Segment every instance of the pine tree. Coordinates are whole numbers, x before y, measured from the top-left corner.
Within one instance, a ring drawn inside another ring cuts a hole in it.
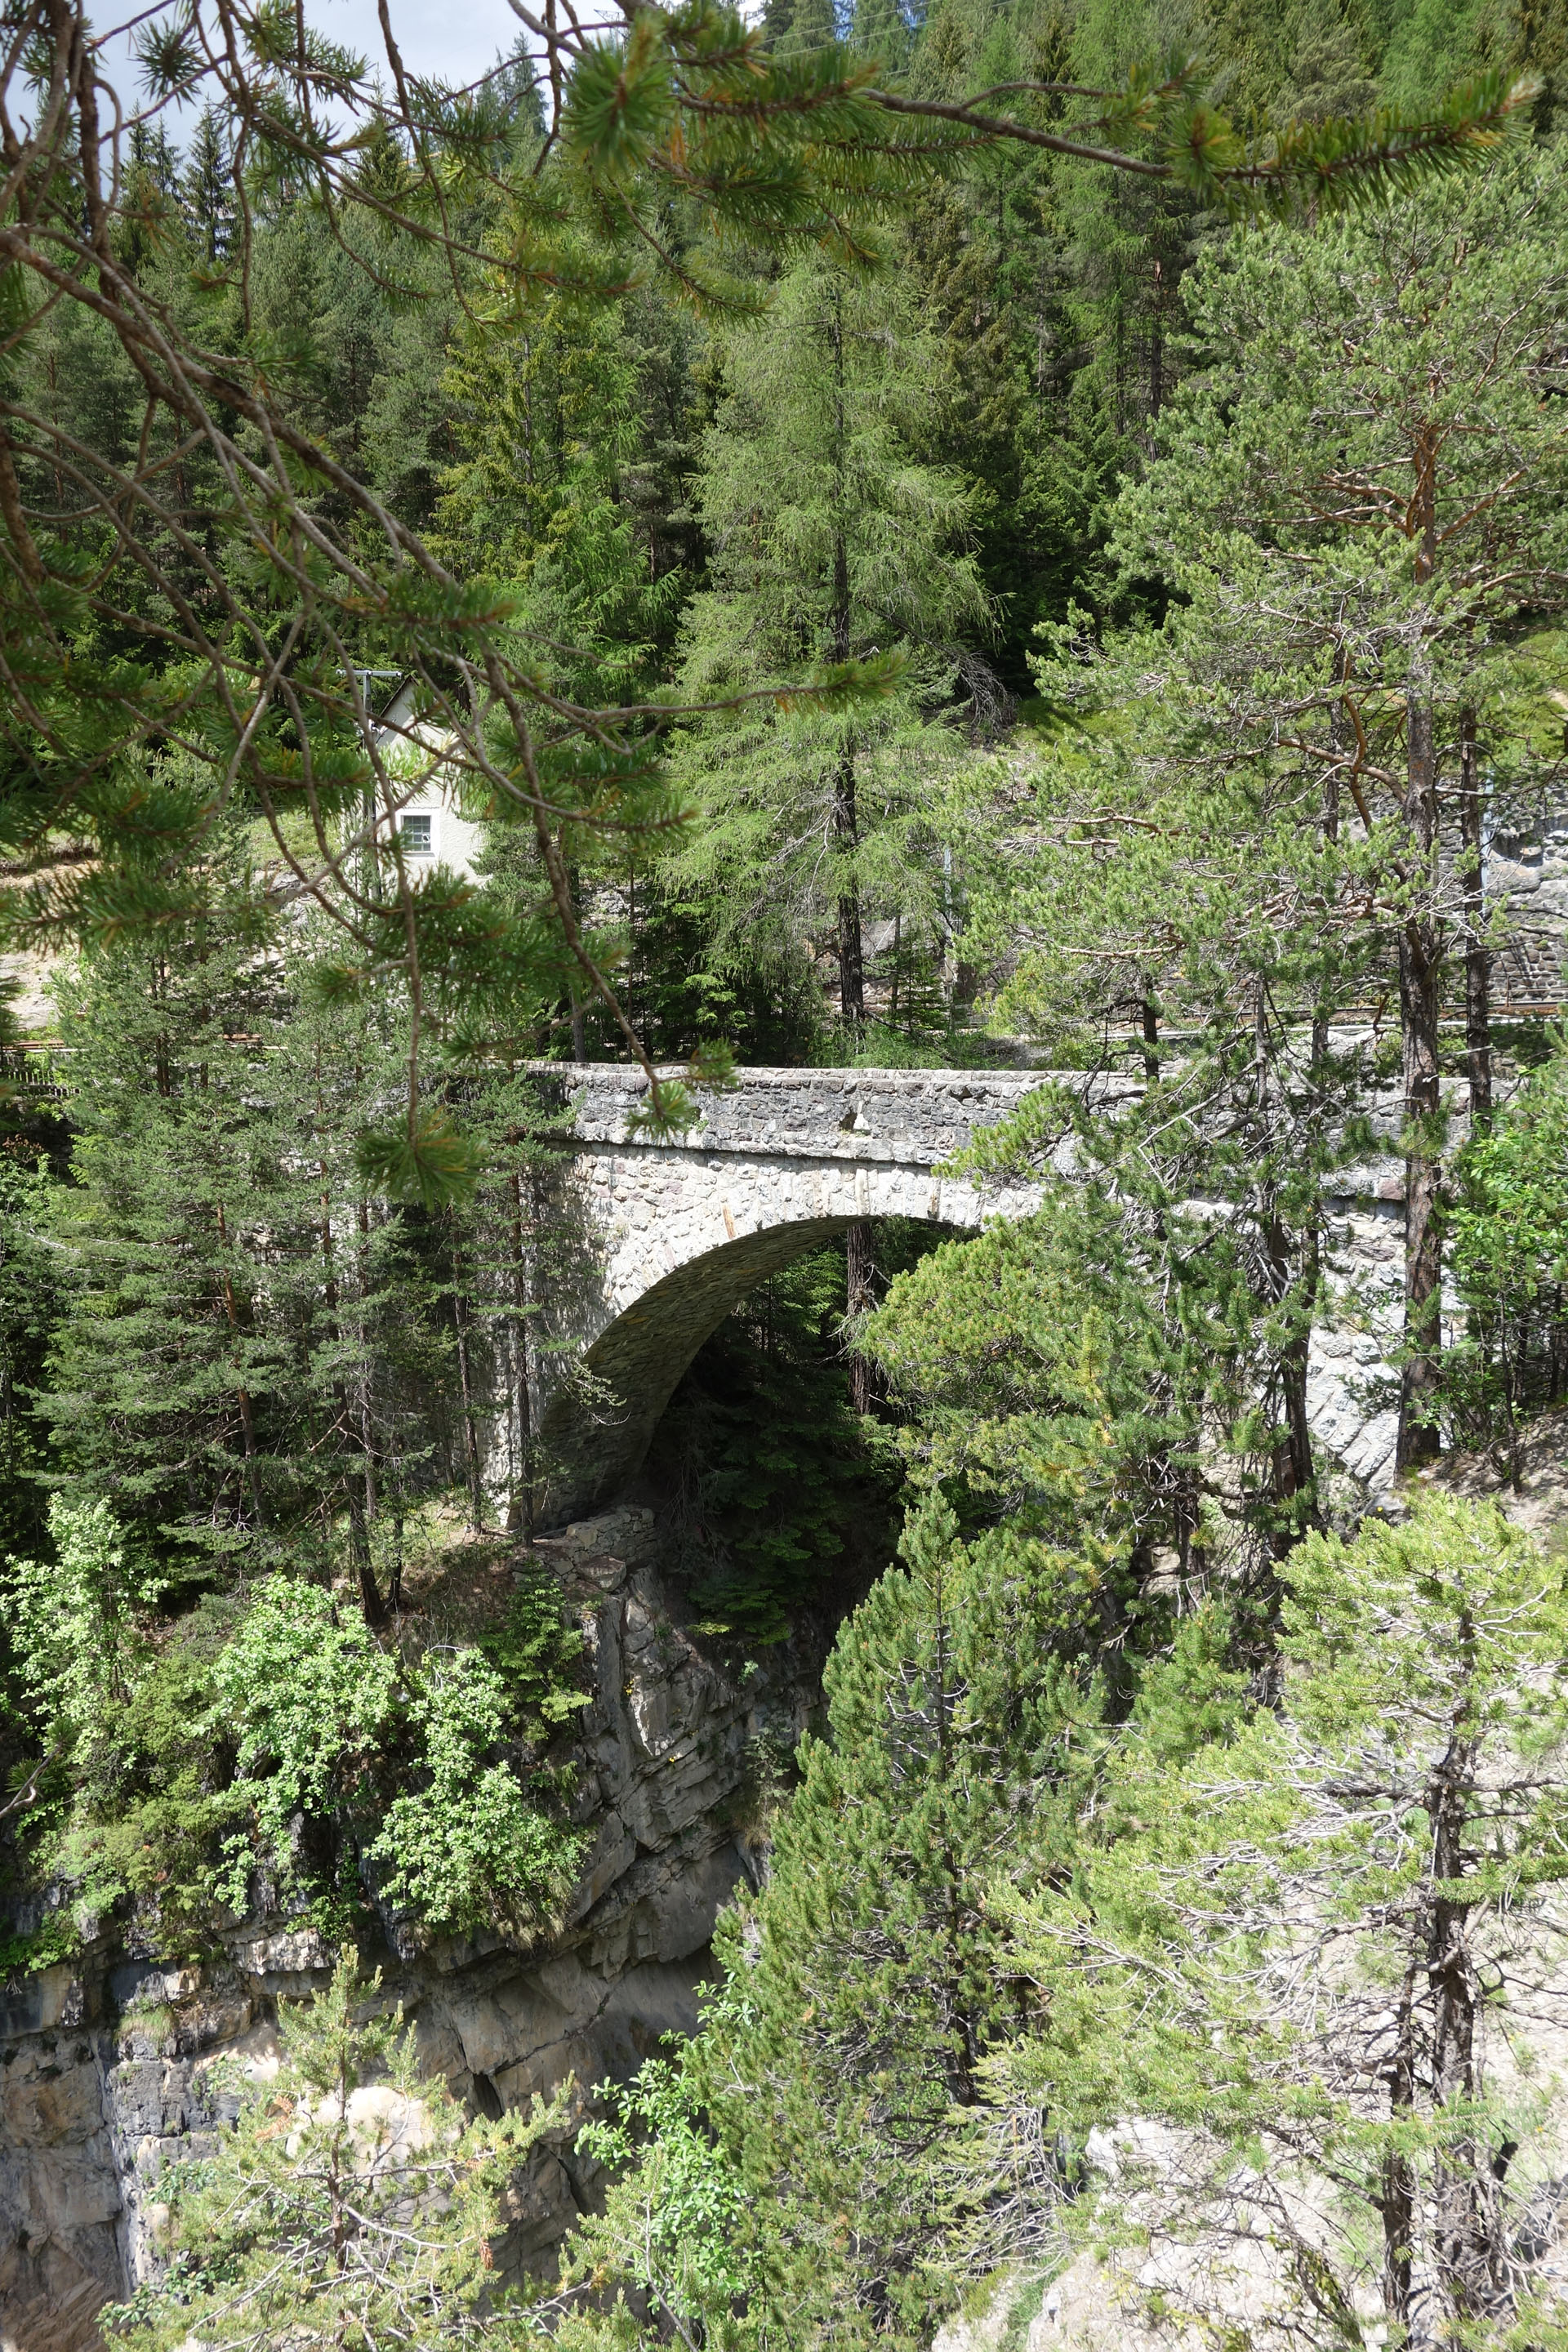
[[[441,543],[464,570],[505,579],[521,596],[520,617],[553,648],[561,688],[575,696],[595,683],[629,698],[652,684],[654,649],[669,635],[682,584],[680,567],[660,558],[661,517],[633,511],[630,478],[646,446],[638,353],[618,310],[585,315],[580,304],[551,293],[515,307],[505,342],[475,325],[460,337],[447,379],[461,458],[447,470],[439,515]]]
[[[1320,1507],[1307,1395],[1310,1337],[1336,1237],[1325,1198],[1331,1171],[1355,1150],[1374,1075],[1369,1054],[1335,1028],[1364,997],[1380,950],[1363,919],[1357,856],[1341,839],[1332,791],[1302,775],[1294,751],[1226,762],[1215,753],[1236,713],[1232,683],[1205,666],[1213,645],[1201,609],[1178,608],[1162,628],[1117,635],[1097,654],[1079,620],[1049,634],[1060,650],[1037,667],[1056,718],[1023,761],[997,765],[971,787],[972,824],[955,803],[952,838],[969,880],[965,954],[1004,975],[991,1004],[996,1024],[1037,1037],[1054,1066],[1096,1074],[1043,1095],[1016,1124],[984,1139],[983,1160],[1047,1175],[1052,1288],[1064,1278],[1056,1249],[1084,1249],[1068,1328],[1100,1311],[1104,1276],[1072,1184],[1053,1181],[1062,1146],[1121,1233],[1110,1258],[1125,1285],[1112,1312],[1131,1328],[1161,1331],[1170,1370],[1154,1391],[1170,1405],[1175,1455],[1142,1481],[1152,1505],[1169,1474],[1172,1504],[1185,1486],[1173,1543],[1185,1564],[1203,1486],[1177,1472],[1208,1416],[1227,1456],[1255,1464],[1221,1507],[1286,1542]],[[911,1328],[915,1356],[941,1357]]]
[[[1041,2005],[1032,2031],[996,2053],[989,2082],[1022,2118],[1047,2107],[1084,2163],[1057,2214],[1062,2239],[1125,2250],[1124,2309],[1173,2343],[1216,2326],[1243,2277],[1268,2343],[1552,2343],[1563,2323],[1531,2212],[1551,2139],[1552,2098],[1508,2065],[1505,2044],[1552,1971],[1566,1805],[1562,1663],[1568,1614],[1562,1568],[1492,1508],[1429,1494],[1399,1528],[1369,1520],[1355,1542],[1310,1537],[1285,1566],[1280,1704],[1254,1709],[1222,1674],[1208,1680],[1222,1734],[1182,1762],[1157,1734],[1158,1707],[1128,1737],[1071,1882],[1003,1906]],[[1188,1642],[1188,1718],[1204,1683],[1200,1642]]]
[[[1340,986],[1381,970],[1400,1002],[1406,1230],[1400,1459],[1407,1464],[1436,1444],[1445,1125],[1439,1031],[1459,971],[1482,982],[1492,936],[1479,893],[1479,729],[1496,810],[1527,793],[1543,762],[1517,707],[1531,671],[1523,642],[1532,614],[1557,603],[1555,550],[1568,441],[1535,387],[1562,308],[1552,244],[1563,194],[1556,158],[1521,158],[1482,186],[1317,233],[1268,232],[1199,266],[1188,296],[1207,369],[1178,394],[1144,480],[1121,495],[1116,549],[1126,577],[1160,573],[1179,597],[1162,627],[1114,643],[1102,702],[1141,681],[1155,743],[1164,730],[1170,771],[1224,793],[1248,772],[1277,796],[1283,854],[1305,882],[1324,847],[1344,866],[1342,888],[1287,887],[1279,928],[1312,954],[1341,934]],[[1103,805],[1122,864],[1135,872],[1150,769],[1132,757],[1132,793]],[[1061,631],[1041,684],[1065,700],[1098,688],[1074,636],[1082,623]],[[1485,1103],[1484,984],[1471,1046],[1478,1105]],[[1184,908],[1169,931],[1168,972],[1188,963]],[[1477,243],[1508,257],[1500,271],[1475,272],[1466,257]],[[1163,913],[1151,896],[1137,955],[1144,960]],[[1312,1021],[1314,983],[1296,994],[1294,1019]],[[1083,887],[1099,890],[1086,831]]]
[[[781,58],[797,55],[817,55],[829,51],[841,34],[839,16],[833,0],[790,0],[786,20],[773,45]]]
[[[398,2341],[415,2347],[519,2343],[526,2323],[510,2317],[489,2293],[489,2242],[501,2229],[500,2198],[507,2179],[559,2117],[536,2100],[531,2115],[469,2124],[440,2078],[420,2074],[414,2029],[386,2009],[378,1975],[361,1984],[355,1953],[343,1950],[329,1986],[312,2000],[280,2004],[281,2060],[273,2079],[239,2084],[239,2115],[232,2126],[219,2126],[214,2154],[171,2168],[171,2260],[165,2281],[107,2315],[128,2352],[164,2352],[191,2338],[223,2341],[237,2325],[256,2341]],[[208,2095],[233,2094],[212,2080]]]
[[[470,1198],[444,1211],[436,1223],[440,1296],[451,1318],[451,1358],[460,1400],[463,1477],[471,1527],[480,1528],[493,1490],[505,1526],[530,1541],[554,1462],[533,1416],[533,1401],[543,1386],[548,1303],[558,1282],[569,1279],[577,1239],[572,1219],[563,1213],[559,1177],[570,1139],[563,1110],[534,1076],[498,1056],[487,1062],[454,1065],[449,1081],[484,1151],[483,1172]]]
[[[1219,1578],[1254,1590],[1266,1614],[1273,1562],[1318,1517],[1321,1501],[1306,1409],[1307,1344],[1315,1295],[1321,1186],[1334,1156],[1318,1122],[1325,1106],[1310,1074],[1286,1072],[1215,1049],[1200,1056],[1194,1098],[1226,1113],[1217,1148],[1172,1083],[1102,1114],[1067,1088],[1035,1097],[1013,1128],[988,1136],[980,1164],[1033,1168],[1045,1197],[1036,1215],[997,1224],[976,1241],[949,1240],[894,1281],[858,1339],[887,1381],[912,1475],[959,1498],[969,1523],[1019,1528],[1046,1542],[1089,1547],[1101,1565],[1106,1623],[1133,1622],[1151,1609],[1150,1585],[1177,1574],[1185,1591]],[[1065,1180],[1047,1171],[1065,1141],[1077,1172]]]
[[[777,1820],[768,1885],[720,1927],[725,1987],[703,2032],[683,2053],[683,2093],[665,2108],[696,2110],[718,2155],[713,2202],[723,2215],[727,2277],[700,2259],[705,2238],[694,2229],[688,2264],[669,2263],[648,2333],[711,2326],[720,2341],[904,2345],[921,2342],[969,2263],[981,2273],[998,2258],[964,2194],[952,2198],[959,2147],[980,2148],[988,2135],[987,2059],[1022,2021],[1005,1938],[994,1931],[1005,1884],[1022,1889],[1047,1881],[1070,1851],[1070,1824],[1097,1747],[1100,1697],[1087,1654],[1093,1578],[1082,1559],[1002,1534],[965,1547],[947,1507],[932,1501],[909,1525],[903,1556],[841,1633],[826,1672],[827,1736],[803,1744],[800,1789]],[[611,2192],[605,2220],[587,2226],[579,2260],[601,2282],[646,2280],[645,2173],[640,2166]],[[738,2326],[729,2306],[737,2271],[746,2281],[746,2317]],[[591,2322],[572,2341],[614,2341],[614,2319],[602,2335]]]

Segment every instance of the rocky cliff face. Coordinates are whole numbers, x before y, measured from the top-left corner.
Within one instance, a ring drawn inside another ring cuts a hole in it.
[[[628,1506],[542,1540],[590,1643],[595,1694],[578,1744],[581,1810],[597,1836],[563,1935],[531,1950],[479,1937],[424,1945],[393,1923],[379,1958],[387,1988],[416,2026],[422,2057],[475,2110],[496,2115],[574,2078],[580,2105],[595,2082],[631,2074],[668,2031],[691,2030],[718,1909],[758,1864],[747,1831],[748,1794],[761,1742],[793,1748],[816,1695],[817,1660],[787,1648],[736,1683],[703,1655],[679,1624],[655,1570],[653,1515]],[[74,1964],[44,1971],[0,1996],[0,2352],[77,2352],[95,2340],[91,2313],[155,2268],[167,2171],[233,2112],[233,2094],[213,2087],[213,2061],[225,2056],[255,2075],[269,2069],[278,1999],[306,1994],[324,1980],[332,1956],[315,1930],[279,1917],[245,1922],[202,1969],[172,1969],[154,1952],[104,1942]],[[591,2168],[574,2153],[574,2126],[538,2152],[513,2187],[507,2237],[498,2254],[502,2273],[542,2265],[595,2190]]]

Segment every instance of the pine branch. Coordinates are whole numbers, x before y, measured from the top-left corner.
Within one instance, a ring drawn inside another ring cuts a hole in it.
[[[1499,144],[1540,94],[1541,81],[1535,75],[1510,79],[1495,70],[1459,87],[1433,117],[1411,117],[1390,108],[1366,117],[1310,124],[1296,122],[1270,131],[1245,151],[1225,116],[1198,105],[1157,125],[1156,153],[1143,155],[984,110],[988,100],[1006,89],[1041,96],[1054,95],[1060,84],[1013,84],[952,104],[877,89],[868,96],[888,113],[952,122],[973,133],[979,145],[1004,140],[1029,144],[1079,161],[1188,187],[1237,212],[1258,209],[1279,212],[1414,189],[1427,172],[1480,161]],[[1082,93],[1108,100],[1111,92]]]

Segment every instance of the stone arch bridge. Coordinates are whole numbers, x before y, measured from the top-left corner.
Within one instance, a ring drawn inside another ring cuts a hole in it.
[[[1038,1204],[1043,1188],[1026,1177],[952,1178],[940,1171],[981,1129],[1004,1120],[1045,1077],[1033,1071],[742,1069],[732,1092],[705,1096],[702,1120],[681,1137],[656,1139],[630,1127],[647,1091],[641,1072],[617,1065],[538,1065],[538,1073],[572,1108],[573,1144],[564,1170],[574,1262],[548,1278],[530,1404],[543,1458],[542,1523],[558,1525],[604,1506],[638,1472],[665,1407],[698,1349],[752,1285],[861,1220],[895,1215],[973,1232],[995,1216],[1024,1216]],[[1372,1493],[1392,1480],[1396,1416],[1384,1391],[1402,1277],[1403,1187],[1393,1108],[1376,1163],[1340,1176],[1331,1199],[1325,1317],[1311,1336],[1308,1413],[1325,1455]],[[1100,1076],[1096,1091],[1106,1103],[1142,1093],[1138,1080]]]
[[[654,1139],[630,1129],[647,1090],[641,1071],[612,1065],[540,1066],[575,1106],[568,1183],[576,1199],[579,1261],[576,1277],[552,1283],[533,1413],[547,1465],[544,1517],[556,1523],[598,1507],[636,1475],[671,1394],[695,1354],[751,1286],[863,1219],[897,1215],[973,1231],[993,1217],[1026,1214],[1041,1197],[1028,1179],[943,1177],[940,1169],[982,1128],[1002,1121],[1041,1080],[1030,1071],[742,1069],[731,1092],[704,1096],[701,1123],[677,1139]]]

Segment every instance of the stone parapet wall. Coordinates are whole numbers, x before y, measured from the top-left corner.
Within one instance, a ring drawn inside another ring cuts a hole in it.
[[[1532,827],[1517,832],[1498,832],[1487,846],[1483,864],[1487,901],[1502,918],[1503,936],[1493,965],[1493,1006],[1495,1015],[1560,1005],[1564,997],[1563,959],[1568,941],[1568,811],[1556,806],[1544,812]]]
[[[626,1065],[537,1066],[571,1113],[575,1146],[564,1188],[579,1245],[575,1272],[558,1279],[545,1313],[544,1382],[531,1404],[546,1457],[545,1521],[601,1508],[635,1476],[678,1381],[698,1349],[751,1286],[859,1222],[896,1216],[971,1233],[994,1218],[1027,1215],[1042,1199],[1041,1181],[1026,1175],[953,1175],[945,1167],[984,1129],[1004,1122],[1042,1083],[1092,1085],[1099,1104],[1134,1100],[1143,1092],[1140,1078],[1028,1071],[741,1069],[731,1090],[701,1096],[703,1118],[684,1134],[659,1136],[634,1125],[648,1092],[643,1072]],[[1353,1478],[1377,1491],[1393,1477],[1394,1422],[1384,1395],[1398,1279],[1404,1169],[1387,1151],[1399,1130],[1399,1097],[1384,1087],[1370,1108],[1376,1159],[1336,1177],[1327,1316],[1313,1339],[1310,1412],[1322,1444]],[[1070,1140],[1058,1153],[1058,1172],[1073,1172]]]
[[[964,1148],[976,1129],[1002,1122],[1043,1080],[1044,1074],[1028,1071],[873,1070],[746,1067],[731,1090],[700,1092],[701,1121],[671,1147],[681,1151],[934,1166]],[[629,1120],[647,1099],[647,1082],[639,1069],[614,1065],[562,1066],[536,1066],[578,1101],[574,1130],[584,1143],[622,1145],[631,1140]],[[659,1074],[674,1082],[683,1073],[673,1067]]]

